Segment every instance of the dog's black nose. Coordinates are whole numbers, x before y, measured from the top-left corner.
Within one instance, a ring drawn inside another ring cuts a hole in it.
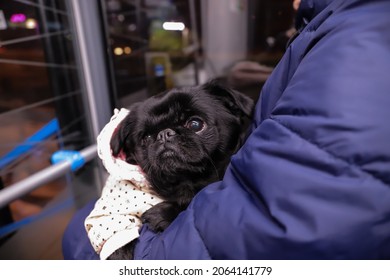
[[[176,132],[173,130],[168,128],[168,129],[163,130],[159,132],[157,136],[157,140],[163,143],[167,142],[168,141],[176,135]]]

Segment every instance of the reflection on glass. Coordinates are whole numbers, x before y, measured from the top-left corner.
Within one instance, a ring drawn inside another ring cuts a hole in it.
[[[52,153],[63,147],[77,148],[84,147],[87,140],[84,135],[85,127],[81,106],[81,93],[69,25],[69,19],[65,7],[65,1],[7,1],[7,5],[0,5],[0,161],[14,151],[23,146],[26,140],[54,119],[60,121],[60,131],[48,138],[33,144],[34,148],[27,151],[1,167],[0,172],[0,178],[5,188],[51,165],[50,160]],[[38,213],[64,190],[67,182],[62,178],[45,185],[16,201],[10,204],[12,220],[16,221]]]
[[[104,10],[107,18],[108,44],[111,50],[110,58],[113,65],[117,94],[120,106],[126,106],[172,87],[187,86],[202,83],[214,78],[247,94],[257,101],[262,86],[285,51],[288,38],[294,32],[293,25],[294,10],[292,0],[275,1],[239,0],[170,0],[158,1],[144,0],[136,1],[114,0],[104,0]]]

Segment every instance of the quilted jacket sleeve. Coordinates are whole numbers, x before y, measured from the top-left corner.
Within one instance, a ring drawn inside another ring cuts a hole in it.
[[[387,122],[390,118],[390,34],[386,31],[390,25],[390,1],[339,1],[335,0],[315,17],[291,45],[263,89],[261,100],[257,106],[253,131],[242,149],[233,157],[223,180],[207,187],[197,195],[187,211],[183,212],[163,234],[156,235],[144,227],[136,247],[136,258],[143,259],[312,259],[371,259],[390,258],[390,126]]]

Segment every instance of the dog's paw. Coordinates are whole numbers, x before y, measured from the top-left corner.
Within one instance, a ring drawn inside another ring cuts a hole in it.
[[[142,220],[144,224],[148,224],[150,229],[156,232],[161,232],[165,230],[172,222],[177,216],[180,212],[179,208],[176,204],[168,202],[162,202],[147,210],[142,216]]]

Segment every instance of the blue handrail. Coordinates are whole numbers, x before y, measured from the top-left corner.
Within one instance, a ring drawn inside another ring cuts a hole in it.
[[[26,153],[42,141],[46,139],[54,134],[60,130],[59,125],[58,118],[53,119],[43,127],[31,136],[25,140],[22,144],[19,145],[0,159],[0,169],[2,169],[22,155]]]

